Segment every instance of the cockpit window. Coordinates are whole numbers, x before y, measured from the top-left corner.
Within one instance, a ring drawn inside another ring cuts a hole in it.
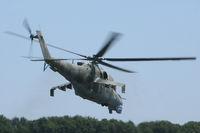
[[[105,79],[108,79],[108,76],[106,72],[104,70],[103,75],[104,80]]]
[[[84,63],[85,62],[77,62],[77,65],[82,66]]]

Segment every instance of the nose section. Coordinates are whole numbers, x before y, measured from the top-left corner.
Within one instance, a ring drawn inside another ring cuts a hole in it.
[[[116,108],[116,112],[121,114],[122,110],[122,105],[118,105]]]

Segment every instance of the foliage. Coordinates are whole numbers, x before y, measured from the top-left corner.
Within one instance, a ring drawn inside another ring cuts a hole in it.
[[[132,122],[131,121],[125,122],[113,119],[109,120],[106,119],[98,120],[94,118],[88,117],[77,116],[71,117],[67,116],[59,117],[49,117],[45,118],[45,117],[35,120],[28,120],[25,118],[18,118],[16,117],[12,119],[13,120],[8,119],[2,115],[0,115],[0,133],[200,133],[200,122],[189,122],[183,125],[173,124],[167,121],[165,121],[145,122],[141,123],[137,126]]]

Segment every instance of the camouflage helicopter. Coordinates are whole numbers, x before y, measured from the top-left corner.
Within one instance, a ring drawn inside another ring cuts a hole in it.
[[[113,44],[119,38],[120,34],[118,33],[112,33],[108,40],[100,50],[96,54],[92,56],[88,56],[77,53],[49,44],[45,43],[45,41],[40,30],[36,30],[36,35],[33,35],[30,27],[27,20],[25,19],[23,24],[26,29],[30,35],[29,38],[13,32],[7,32],[5,33],[26,39],[31,40],[31,45],[30,50],[34,41],[39,42],[43,56],[43,58],[39,59],[34,58],[31,56],[26,57],[33,61],[44,61],[44,72],[48,66],[52,70],[62,75],[65,79],[69,81],[69,82],[50,88],[50,96],[54,96],[54,91],[57,89],[64,91],[67,89],[74,89],[76,95],[82,97],[83,99],[87,99],[102,105],[103,106],[107,106],[110,114],[113,110],[118,113],[122,113],[123,98],[118,94],[116,89],[120,87],[122,92],[125,93],[125,84],[117,82],[115,82],[111,75],[108,74],[104,69],[99,66],[99,64],[115,69],[125,72],[134,73],[134,71],[129,70],[115,66],[104,61],[157,61],[180,60],[195,60],[197,57],[182,57],[160,58],[104,58],[102,57]],[[79,56],[82,58],[76,59],[55,58],[50,55],[47,46],[51,47],[71,53]],[[77,62],[77,64],[66,62],[66,60],[77,60],[90,61],[88,62]]]

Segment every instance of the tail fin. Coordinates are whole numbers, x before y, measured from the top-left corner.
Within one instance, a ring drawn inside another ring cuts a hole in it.
[[[37,33],[37,37],[39,40],[40,45],[44,59],[51,59],[51,56],[48,49],[46,43],[45,45],[45,40],[44,40],[42,35],[40,31],[38,30],[35,32]]]

